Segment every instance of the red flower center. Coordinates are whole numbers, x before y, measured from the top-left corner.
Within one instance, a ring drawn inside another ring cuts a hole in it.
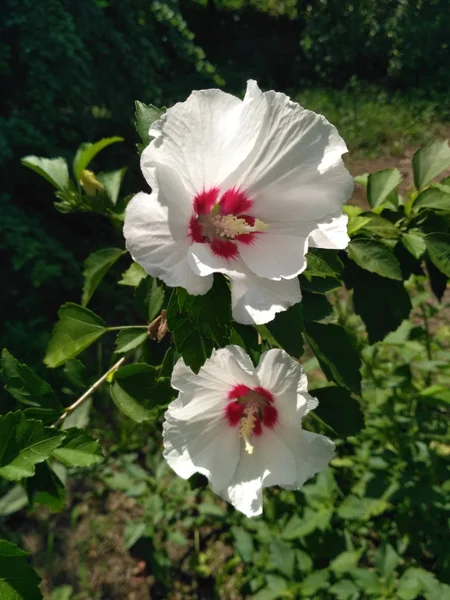
[[[236,259],[239,254],[238,242],[250,245],[258,232],[255,226],[256,218],[246,214],[251,208],[253,203],[244,192],[232,187],[220,196],[219,188],[212,188],[196,195],[193,202],[194,213],[190,219],[189,230],[192,242],[201,243],[209,243],[214,254],[227,259]]]
[[[246,450],[251,454],[253,450],[250,441],[252,435],[259,436],[263,433],[263,426],[273,429],[278,419],[278,412],[274,405],[275,400],[271,392],[261,387],[250,388],[243,383],[232,388],[228,394],[228,399],[230,400],[225,409],[225,414],[230,426],[235,427],[239,425],[241,435],[244,439],[246,444]]]

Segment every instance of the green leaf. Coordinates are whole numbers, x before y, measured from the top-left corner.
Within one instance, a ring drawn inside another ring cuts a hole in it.
[[[22,509],[28,505],[28,500],[27,495],[24,489],[20,484],[15,484],[0,500],[0,517],[8,516]]]
[[[414,154],[412,162],[413,167],[415,187],[419,190],[430,183],[433,179],[446,169],[450,167],[450,149],[447,141],[435,141],[425,147],[420,149]]]
[[[418,195],[413,204],[413,209],[419,209],[428,208],[438,210],[450,211],[450,193],[441,189],[438,185],[426,189]]]
[[[418,259],[425,253],[426,249],[426,245],[423,236],[411,233],[402,233],[402,240],[403,244],[408,251],[417,259]]]
[[[401,234],[398,228],[392,223],[387,219],[376,214],[371,213],[369,214],[365,213],[365,217],[369,220],[360,228],[361,232],[368,232],[372,234],[376,235],[382,238],[390,239],[394,239],[399,238]]]
[[[105,248],[91,254],[85,261],[83,274],[84,278],[82,301],[82,305],[86,306],[91,298],[96,289],[103,278],[108,271],[125,252],[123,250],[116,248]]]
[[[40,418],[46,422],[52,422],[58,418],[63,411],[63,407],[57,399],[51,386],[36,375],[27,365],[19,363],[5,348],[2,353],[2,368],[1,372],[2,378],[5,383],[5,389],[19,402],[29,407],[26,411],[27,416],[31,418]]]
[[[324,324],[312,322],[305,324],[307,339],[314,353],[318,359],[321,367],[327,378],[357,394],[360,394],[361,388],[361,375],[359,371],[361,365],[359,353],[356,351],[354,340],[347,330],[338,325],[332,324]]]
[[[318,510],[311,509],[310,507],[306,507],[302,519],[297,515],[292,516],[286,525],[282,533],[282,538],[289,541],[305,537],[317,530],[324,531],[328,526],[332,517],[333,511],[330,509],[322,505]]]
[[[254,552],[253,539],[249,532],[245,530],[241,527],[234,526],[230,528],[234,539],[234,546],[241,558],[245,562],[249,562],[252,560]]]
[[[223,346],[229,343],[230,335],[231,310],[230,293],[227,283],[222,276],[216,276],[212,288],[207,294],[200,296],[191,296],[183,289],[179,288],[172,293],[167,309],[167,321],[169,330],[173,333],[176,349],[183,356],[185,363],[197,372],[211,354],[214,346]]]
[[[80,181],[82,171],[86,169],[90,163],[101,150],[115,143],[123,141],[122,137],[115,136],[108,138],[104,138],[95,143],[83,143],[78,149],[75,156],[73,164],[73,170],[76,182]]]
[[[329,567],[337,577],[347,572],[351,569],[357,566],[362,554],[362,549],[357,549],[359,550],[344,551],[331,561]]]
[[[50,595],[46,600],[70,600],[73,596],[73,590],[72,586],[68,585],[63,585],[53,589]]]
[[[98,442],[81,430],[76,428],[66,429],[67,436],[59,447],[52,452],[53,457],[68,467],[89,467],[102,461],[103,455]]]
[[[67,164],[64,158],[61,157],[53,159],[49,159],[35,156],[27,156],[21,159],[21,163],[25,166],[36,172],[49,182],[60,191],[66,191],[70,186],[70,179]]]
[[[387,200],[391,200],[390,194],[393,192],[402,181],[401,173],[396,169],[386,169],[369,175],[367,185],[367,196],[370,207],[375,208],[381,205]],[[397,205],[397,201],[393,200],[394,205]]]
[[[400,558],[394,549],[390,544],[384,544],[380,546],[375,554],[375,564],[382,577],[386,580],[390,578],[400,561]]]
[[[102,336],[108,329],[102,319],[86,308],[73,303],[67,303],[61,307],[58,314],[60,319],[56,325],[49,343],[44,361],[47,366],[51,368],[57,367],[80,353]]]
[[[317,593],[320,590],[329,589],[329,572],[325,569],[321,570],[317,570],[312,573],[302,580],[300,590],[302,596],[318,598]]]
[[[339,517],[345,520],[354,520],[367,521],[370,517],[379,515],[386,511],[389,507],[389,503],[385,500],[381,498],[367,498],[369,497],[360,498],[354,495],[348,495],[338,508],[337,513]]]
[[[259,362],[259,360],[261,353],[261,347],[258,341],[258,333],[255,327],[238,323],[233,323],[231,331],[230,343],[240,346],[247,352],[256,366]]]
[[[43,462],[49,458],[53,450],[57,448],[65,437],[65,433],[44,426],[40,421],[26,420],[23,414],[17,413],[10,413],[0,418],[0,476],[15,481],[35,475],[35,464]]]
[[[330,587],[330,593],[338,600],[359,600],[360,596],[359,590],[353,582],[349,579],[342,579]]]
[[[137,263],[133,263],[122,275],[122,279],[118,283],[126,286],[137,287],[144,278],[147,277],[147,274],[143,268]]]
[[[329,250],[317,248],[310,248],[306,256],[307,262],[307,269],[302,273],[307,279],[311,279],[313,277],[338,277],[341,275],[343,268],[343,264],[335,250]]]
[[[256,327],[262,338],[277,347],[285,350],[292,356],[298,358],[303,354],[304,347],[303,343],[302,332],[304,328],[302,310],[302,305],[298,303],[285,311],[278,313],[272,321],[266,325],[261,325]]]
[[[26,480],[26,491],[32,508],[37,503],[48,506],[51,510],[59,512],[64,509],[66,501],[66,494],[64,485],[56,474],[46,462],[36,465],[36,471],[34,476]]]
[[[450,277],[450,234],[446,233],[432,233],[424,237],[425,242],[430,258],[433,263],[442,273],[448,277]]]
[[[163,111],[150,104],[146,105],[141,102],[137,101],[135,103],[135,128],[143,143],[143,149],[151,142],[152,138],[149,133],[152,124],[160,118],[163,113]]]
[[[315,293],[303,292],[302,302],[303,318],[305,322],[320,321],[328,317],[333,314],[333,307],[324,295]]]
[[[444,407],[450,407],[450,389],[446,386],[439,384],[433,384],[420,391],[420,398],[424,401],[428,402],[432,404],[440,405]]]
[[[272,567],[284,574],[289,578],[293,577],[295,557],[294,548],[285,541],[276,537],[271,540],[269,547],[270,562]]]
[[[370,595],[375,594],[377,599],[382,597],[381,589],[381,585],[379,581],[378,575],[374,572],[370,571],[366,568],[355,568],[350,571],[351,576],[357,584],[365,593]]]
[[[302,274],[299,278],[303,296],[302,301],[302,306],[304,306],[304,297],[309,291],[313,294],[326,294],[339,289],[342,287],[342,280],[335,277],[312,277],[308,279]]]
[[[377,274],[384,277],[396,280],[402,280],[402,275],[399,263],[392,250],[380,242],[374,240],[364,239],[353,239],[348,246],[348,251],[349,255],[355,262],[359,266],[363,269]]]
[[[429,282],[433,293],[440,303],[447,288],[448,277],[440,271],[430,259],[426,258],[425,261],[426,266],[426,270],[428,274]]]
[[[115,346],[115,353],[119,354],[122,353],[126,353],[132,350],[137,348],[141,345],[147,340],[148,336],[148,331],[139,326],[135,328],[125,329],[120,331],[116,339]]]
[[[96,175],[97,180],[105,187],[105,191],[113,206],[117,204],[119,194],[123,179],[127,171],[127,167],[109,172],[103,172]]]
[[[90,416],[90,412],[92,405],[92,399],[88,398],[67,416],[63,422],[61,429],[66,430],[73,428],[83,429],[89,424]]]
[[[116,371],[113,384],[110,389],[112,398],[117,407],[127,416],[138,423],[154,420],[156,415],[156,409],[166,406],[172,397],[173,393],[167,381],[158,378],[158,369],[149,365],[136,363],[137,364],[128,365]]]
[[[359,403],[350,394],[345,388],[331,386],[333,387],[325,387],[313,390],[310,390],[311,395],[319,400],[319,404],[315,411],[316,414],[339,435],[344,438],[348,436],[356,435],[364,426],[364,418]]]
[[[15,545],[5,540],[0,540],[0,598],[3,600],[42,600],[42,595],[39,588],[40,579],[32,568],[28,565],[28,553],[23,551]]]
[[[150,323],[160,312],[164,303],[165,293],[164,287],[158,283],[157,279],[148,276],[140,282],[135,291],[135,299],[140,315]]]
[[[67,361],[64,366],[64,373],[71,384],[78,388],[83,389],[87,388],[87,379],[86,368],[84,364],[78,359],[74,358]]]
[[[408,318],[412,307],[409,295],[402,282],[391,280],[359,269],[354,282],[353,303],[355,311],[362,319],[366,327],[370,344],[380,341],[390,332],[396,330],[403,320]]]

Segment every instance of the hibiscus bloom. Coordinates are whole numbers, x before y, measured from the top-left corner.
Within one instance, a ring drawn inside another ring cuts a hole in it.
[[[238,322],[249,324],[270,322],[275,314],[302,300],[297,276],[306,268],[305,256],[309,246],[328,248],[345,248],[349,240],[346,230],[347,219],[342,213],[342,207],[352,192],[353,182],[340,157],[348,150],[336,129],[322,116],[303,108],[283,94],[274,92],[262,93],[254,81],[249,81],[244,101],[216,89],[193,92],[186,101],[173,106],[149,130],[154,139],[142,153],[141,166],[144,176],[152,189],[152,194],[139,193],[131,200],[126,210],[124,232],[128,249],[133,257],[149,274],[160,278],[169,286],[181,286],[194,295],[206,293],[211,288],[214,272],[221,272],[229,277],[231,284],[233,315]]]
[[[312,476],[326,467],[334,452],[334,443],[326,437],[302,429],[302,418],[318,405],[318,401],[307,393],[307,378],[301,366],[282,350],[273,349],[263,354],[256,370],[248,356],[240,347],[231,345],[215,351],[196,375],[180,359],[175,366],[172,376],[172,386],[179,391],[178,398],[168,406],[164,424],[164,456],[168,463],[179,476],[186,479],[198,472],[208,477],[213,491],[249,517],[262,514],[262,488],[275,485],[290,489],[298,489]]]

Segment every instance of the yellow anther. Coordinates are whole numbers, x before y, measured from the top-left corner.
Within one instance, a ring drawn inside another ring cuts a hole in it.
[[[91,171],[86,169],[82,171],[80,179],[80,183],[88,195],[95,196],[99,192],[104,192],[104,186],[96,179],[95,174]]]
[[[256,420],[256,411],[254,407],[250,405],[248,405],[245,410],[243,415],[240,420],[240,435],[244,440],[245,445],[245,449],[249,455],[253,453],[254,448],[250,441],[251,436],[253,432]]]
[[[238,235],[267,230],[269,226],[257,218],[252,226],[244,219],[246,218],[234,216],[236,215],[227,215],[215,216],[213,220],[214,227],[219,235],[224,238],[233,239]]]

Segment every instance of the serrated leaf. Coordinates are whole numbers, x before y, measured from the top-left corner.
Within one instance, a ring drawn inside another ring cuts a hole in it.
[[[64,509],[66,501],[66,494],[64,485],[50,466],[46,462],[36,465],[36,471],[34,476],[26,480],[26,491],[32,508],[36,503],[48,506],[51,510],[59,512]]]
[[[155,409],[166,406],[172,397],[172,391],[167,381],[158,379],[158,369],[147,364],[141,364],[137,363],[132,365],[128,365],[115,372],[114,381],[110,389],[112,398],[117,407],[127,416],[138,423],[155,420],[156,415]]]
[[[430,258],[433,263],[442,273],[448,277],[450,277],[450,234],[446,233],[432,233],[424,237],[425,242]]]
[[[301,586],[300,591],[302,596],[318,598],[317,593],[319,590],[328,589],[329,587],[329,572],[325,569],[315,571],[309,575],[301,582]]]
[[[82,171],[86,169],[90,163],[101,150],[115,143],[123,141],[123,138],[118,136],[112,136],[114,137],[104,138],[95,143],[83,143],[77,150],[73,163],[73,170],[76,182],[80,181]]]
[[[357,434],[364,426],[364,418],[359,403],[350,394],[345,388],[332,386],[334,387],[325,387],[309,391],[311,395],[319,400],[319,405],[314,412],[341,437],[345,437]]]
[[[82,305],[86,306],[91,298],[102,279],[109,270],[126,251],[116,248],[105,248],[91,254],[85,261],[83,274],[84,278],[82,301]]]
[[[387,219],[376,214],[371,213],[373,214],[365,215],[367,218],[367,222],[360,228],[361,232],[368,232],[372,234],[376,235],[382,238],[393,239],[398,238],[401,234],[400,230],[392,223]]]
[[[5,348],[2,353],[2,368],[1,375],[5,384],[5,388],[16,400],[29,407],[26,414],[31,418],[36,417],[40,417],[47,422],[56,420],[63,410],[63,408],[50,385],[38,377],[27,365],[19,363]]]
[[[310,248],[306,256],[307,262],[307,269],[302,273],[306,278],[311,279],[311,277],[339,277],[343,269],[343,264],[335,250],[331,250],[316,248]]]
[[[149,132],[152,124],[160,118],[163,113],[163,111],[150,104],[146,105],[141,102],[137,101],[135,103],[135,127],[137,132],[143,143],[143,149],[149,144],[152,139]]]
[[[414,257],[418,259],[425,253],[426,249],[426,245],[423,236],[411,233],[402,233],[402,242],[405,247]]]
[[[47,460],[51,454],[61,443],[65,436],[65,433],[44,426],[40,421],[26,420],[22,413],[10,413],[0,418],[0,476],[13,481],[17,481],[26,477],[34,476],[35,470],[35,465]]]
[[[361,375],[359,371],[361,364],[361,360],[359,354],[356,350],[354,340],[348,331],[339,325],[311,322],[305,324],[306,333],[307,339],[323,370],[327,378],[341,386],[345,387],[357,394],[360,394],[361,388]]]
[[[337,577],[347,572],[351,569],[357,567],[359,561],[361,557],[363,550],[361,549],[356,550],[344,551],[331,561],[329,567]]]
[[[359,266],[363,269],[377,274],[384,277],[396,280],[402,280],[402,275],[399,263],[392,250],[380,242],[374,240],[364,239],[353,239],[350,243],[347,249],[349,255],[355,262]]]
[[[164,287],[158,283],[157,279],[149,276],[140,282],[135,291],[135,299],[140,315],[150,323],[160,312],[164,303],[165,293]]]
[[[40,579],[33,569],[29,565],[28,560],[29,554],[23,551],[15,545],[5,540],[0,540],[0,598],[3,600],[42,600],[42,595],[39,588]]]
[[[61,307],[58,314],[60,319],[56,325],[49,343],[44,361],[48,367],[53,368],[60,366],[69,359],[73,358],[87,348],[109,330],[103,320],[90,310],[74,303],[67,303]]]
[[[441,189],[440,189],[438,185],[426,189],[418,195],[413,204],[413,209],[419,209],[428,208],[436,210],[450,211],[450,193]]]
[[[450,149],[447,141],[435,141],[427,146],[416,151],[412,161],[415,187],[419,190],[430,183],[433,179],[446,169],[450,167]]]
[[[387,169],[368,175],[367,188],[367,196],[370,207],[375,208],[379,206],[389,199],[389,195],[395,190],[402,181],[401,173],[396,169]]]
[[[353,303],[355,311],[362,319],[366,327],[370,344],[380,341],[389,333],[396,330],[403,320],[407,319],[412,308],[410,297],[402,282],[391,280],[359,269],[354,282]]]
[[[98,173],[96,176],[97,180],[103,185],[105,191],[113,206],[117,204],[119,194],[123,179],[127,171],[127,167],[125,167],[114,171]]]
[[[144,278],[147,277],[147,274],[143,268],[137,263],[133,263],[122,275],[122,279],[118,283],[126,286],[137,287]]]
[[[169,330],[173,333],[176,349],[183,357],[185,363],[197,372],[211,354],[214,346],[223,346],[229,343],[230,335],[231,312],[230,292],[225,279],[221,276],[216,276],[212,288],[207,294],[200,296],[191,296],[183,289],[179,288],[172,293],[167,309],[167,322]]]
[[[125,329],[120,331],[116,339],[115,346],[115,353],[117,354],[126,353],[132,350],[137,348],[141,345],[147,340],[148,336],[148,331],[139,326],[135,328]]]
[[[68,467],[88,467],[103,461],[103,455],[100,447],[97,441],[79,429],[72,428],[65,430],[67,435],[59,447],[52,452],[53,457]]]
[[[67,190],[70,186],[70,178],[67,164],[64,158],[60,157],[52,159],[34,156],[27,156],[21,159],[21,163],[37,173],[49,182],[61,192]]]
[[[360,597],[360,592],[357,586],[349,579],[342,579],[330,587],[330,593],[338,600],[358,600]]]
[[[269,341],[272,345],[285,350],[292,356],[298,358],[303,354],[304,348],[302,334],[304,327],[302,309],[301,303],[299,303],[278,314],[277,313],[273,320],[265,325],[257,326],[256,329],[260,334],[262,339]]]

